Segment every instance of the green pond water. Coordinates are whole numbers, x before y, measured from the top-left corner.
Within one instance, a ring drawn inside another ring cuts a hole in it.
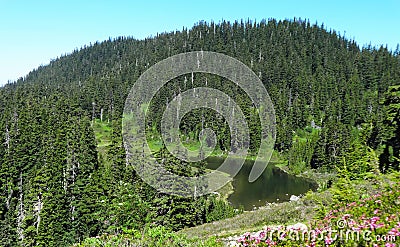
[[[289,201],[291,195],[298,195],[303,194],[310,190],[314,190],[317,188],[317,184],[311,180],[290,175],[275,167],[273,163],[269,163],[261,176],[255,181],[251,183],[248,180],[249,174],[253,165],[254,161],[246,160],[242,167],[233,180],[234,193],[230,195],[228,199],[234,207],[238,208],[242,205],[245,210],[251,210],[255,207],[265,206],[269,202],[278,202]],[[210,169],[217,169],[222,163],[224,159],[217,157],[209,157],[207,160],[207,167]]]

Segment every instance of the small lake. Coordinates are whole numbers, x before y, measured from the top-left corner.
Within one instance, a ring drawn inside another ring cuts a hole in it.
[[[234,193],[230,195],[228,199],[236,209],[243,205],[245,210],[251,210],[255,207],[265,206],[267,202],[276,202],[289,201],[291,195],[297,195],[304,194],[310,190],[314,190],[317,188],[317,184],[311,180],[290,175],[275,167],[273,163],[269,163],[267,167],[261,176],[257,180],[252,183],[248,182],[248,177],[254,162],[250,160],[246,160],[242,167],[236,176],[235,176],[233,181]],[[207,160],[207,167],[210,169],[216,169],[221,165],[224,160],[223,158],[215,157],[209,157]]]

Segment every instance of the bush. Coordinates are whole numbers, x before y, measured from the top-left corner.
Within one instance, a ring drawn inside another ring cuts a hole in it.
[[[85,239],[82,243],[75,245],[77,247],[104,247],[127,246],[146,246],[150,247],[167,246],[194,246],[207,247],[222,246],[221,242],[217,241],[215,237],[203,240],[201,239],[188,239],[185,235],[176,233],[168,230],[162,226],[157,226],[155,227],[151,227],[142,233],[132,230],[117,235],[105,234],[103,235]]]
[[[362,194],[357,194],[363,198],[352,201],[356,193],[352,190],[358,186],[353,186],[349,191],[350,200],[346,200],[343,195],[335,203],[331,204],[330,209],[325,216],[307,223],[308,229],[304,232],[302,228],[298,228],[279,226],[266,228],[254,234],[247,233],[241,236],[237,241],[237,246],[327,246],[379,246],[384,243],[387,246],[396,246],[400,241],[400,218],[398,214],[400,210],[400,182],[390,182],[381,185],[381,192],[372,195]],[[398,174],[394,178],[398,181]]]

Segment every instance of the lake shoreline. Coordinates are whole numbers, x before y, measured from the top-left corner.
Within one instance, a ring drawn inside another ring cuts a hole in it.
[[[285,160],[282,160],[276,152],[273,152],[268,162],[267,167],[271,162],[275,169],[276,168],[289,175],[295,176],[295,177],[307,179],[316,184],[317,186],[316,190],[327,187],[329,183],[331,183],[335,178],[337,174],[324,172],[324,173],[309,168],[299,174],[294,173],[288,168]],[[223,158],[227,156],[227,154],[220,154],[216,155],[210,155],[209,158]],[[256,156],[252,155],[248,155],[245,159],[245,161],[255,161]]]
[[[330,182],[331,183],[336,178],[336,174],[335,173],[319,172],[310,168],[308,168],[304,171],[302,173],[298,174],[293,173],[290,169],[288,169],[286,165],[278,165],[274,167],[276,167],[288,174],[294,176],[301,178],[308,179],[313,182],[317,184],[317,189],[315,190],[326,188]]]
[[[302,180],[305,182],[299,182],[302,184],[308,184],[306,190],[292,189],[284,189],[279,192],[274,192],[270,195],[268,195],[264,192],[254,192],[261,195],[259,202],[254,201],[254,197],[250,196],[250,202],[243,198],[249,197],[243,194],[243,188],[248,188],[249,185],[245,185],[246,183],[248,174],[252,168],[255,157],[250,158],[246,157],[244,167],[241,168],[239,172],[235,177],[223,190],[215,191],[218,192],[218,196],[236,208],[242,208],[240,200],[246,200],[244,204],[245,211],[253,211],[258,208],[274,203],[290,202],[291,195],[298,196],[306,194],[308,190],[317,191],[319,184],[314,180],[308,176],[299,176],[291,173],[285,169],[283,159],[277,159],[277,155],[273,155],[275,156],[268,162],[267,166],[271,171],[266,173],[277,174],[271,176],[275,177],[278,176],[278,179],[289,179],[289,182]],[[254,188],[259,191],[265,190],[261,188],[271,188],[275,186],[287,186],[278,181],[273,182],[274,180],[270,182],[265,181],[265,174],[261,177],[262,181],[258,181],[256,185],[250,185],[249,189]],[[206,163],[208,161],[208,169],[213,170],[218,169],[218,165],[226,159],[226,155],[211,155],[207,157]],[[278,193],[275,198],[274,193]]]

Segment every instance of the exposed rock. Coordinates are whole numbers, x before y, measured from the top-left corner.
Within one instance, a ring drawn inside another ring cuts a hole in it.
[[[229,246],[231,247],[238,246],[240,245],[236,242],[238,241],[230,241],[228,245]]]
[[[291,230],[290,229],[297,231],[308,231],[308,227],[305,224],[301,223],[295,223],[297,224],[287,226],[287,230]]]
[[[291,201],[299,201],[300,199],[300,197],[293,195],[291,195],[290,200]]]

